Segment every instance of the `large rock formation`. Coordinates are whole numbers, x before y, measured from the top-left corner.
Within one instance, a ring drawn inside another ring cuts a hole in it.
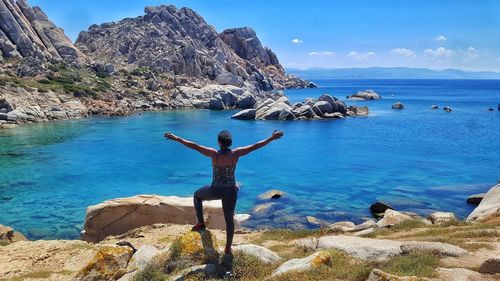
[[[173,196],[140,195],[132,197],[113,199],[87,208],[87,213],[82,234],[82,239],[91,242],[98,242],[110,235],[122,234],[132,229],[143,226],[159,223],[192,224],[196,223],[196,216],[192,200],[192,198],[184,198]],[[222,211],[222,206],[220,201],[210,201],[204,203],[204,212],[207,226],[211,228],[225,229],[224,217]],[[237,220],[235,225],[239,226]]]
[[[309,86],[306,81],[286,75],[275,54],[270,50],[262,46],[254,31],[249,27],[231,29],[224,31],[220,34],[198,14],[189,8],[178,9],[174,6],[168,5],[153,7],[146,7],[144,16],[124,19],[118,22],[93,25],[87,31],[81,32],[76,42],[77,46],[93,60],[106,64],[112,64],[119,68],[147,67],[159,73],[170,73],[174,75],[186,77],[191,80],[204,80],[241,87],[246,86],[256,91]]]
[[[467,217],[467,221],[486,221],[500,218],[500,184],[498,184],[491,188],[486,194],[476,209]]]
[[[85,56],[78,49],[74,47],[70,39],[64,34],[63,30],[53,24],[39,7],[30,7],[25,0],[0,0],[0,57],[5,58],[27,58],[30,64],[34,64],[42,62],[57,62],[61,61],[76,62],[84,62]]]

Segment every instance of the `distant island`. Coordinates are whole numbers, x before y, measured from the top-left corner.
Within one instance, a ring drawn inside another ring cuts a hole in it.
[[[445,69],[441,70],[425,68],[391,67],[372,67],[368,68],[310,68],[306,69],[290,68],[285,68],[287,73],[306,79],[500,79],[500,73],[487,71],[467,71],[456,69]]]

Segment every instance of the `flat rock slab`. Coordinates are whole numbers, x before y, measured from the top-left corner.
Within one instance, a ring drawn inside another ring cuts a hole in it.
[[[408,253],[418,251],[427,251],[434,252],[443,256],[456,257],[467,255],[468,253],[467,251],[457,246],[445,243],[437,242],[423,242],[411,241],[409,242],[402,242],[401,248],[404,253]]]
[[[322,251],[313,254],[305,258],[299,259],[292,259],[284,263],[272,273],[272,276],[280,275],[281,274],[292,271],[306,271],[321,265],[327,265],[332,263],[331,255],[328,252]]]
[[[373,269],[370,274],[367,280],[365,281],[429,281],[431,280],[427,278],[423,278],[412,276],[398,276],[386,273],[381,270],[377,269]]]
[[[192,224],[196,223],[196,216],[193,202],[191,197],[187,197],[148,195],[138,195],[131,197],[108,200],[96,205],[88,207],[84,227],[82,234],[82,239],[91,242],[98,242],[108,236],[122,234],[132,229],[148,225],[159,223]],[[208,201],[204,203],[204,210],[206,223],[209,228],[225,229],[225,224],[222,209],[222,205],[220,200]],[[239,227],[239,222],[235,221],[236,227]]]
[[[366,260],[382,261],[391,257],[415,251],[432,251],[440,255],[456,257],[466,255],[468,252],[459,247],[449,244],[437,242],[420,242],[414,241],[406,242],[382,239],[377,239],[357,237],[351,236],[340,235],[336,236],[327,236],[317,239],[313,238],[301,239],[296,244],[310,248],[333,249],[341,250],[354,257]]]
[[[401,247],[402,243],[398,241],[364,238],[351,236],[340,235],[336,236],[327,236],[319,238],[319,240],[311,238],[305,239],[301,239],[296,243],[299,245],[311,248],[332,249],[336,249],[341,250],[354,257],[366,260],[373,260],[380,261],[385,260],[391,257],[399,255],[403,253]]]
[[[282,258],[274,252],[264,247],[258,245],[250,244],[243,244],[241,245],[237,245],[233,247],[234,251],[239,251],[249,255],[255,256],[263,262],[266,263],[273,263],[278,261]]]
[[[497,280],[495,276],[483,274],[478,273],[478,272],[462,268],[437,268],[436,271],[438,276],[437,280],[444,281],[490,281]]]

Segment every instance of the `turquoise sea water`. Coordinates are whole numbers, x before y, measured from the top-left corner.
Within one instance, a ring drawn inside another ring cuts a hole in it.
[[[266,137],[275,129],[284,130],[285,137],[240,160],[236,177],[242,186],[237,207],[237,213],[248,213],[258,202],[256,195],[274,187],[289,194],[273,213],[258,220],[260,226],[285,227],[299,223],[309,214],[331,222],[348,218],[357,222],[369,214],[368,206],[376,200],[383,200],[400,210],[413,211],[424,215],[433,210],[453,211],[460,217],[467,216],[474,207],[464,203],[468,195],[485,191],[500,179],[500,112],[486,110],[500,103],[500,81],[444,80],[319,80],[320,89],[287,90],[287,94],[293,102],[327,92],[343,99],[359,90],[374,89],[384,97],[379,101],[347,101],[348,104],[367,105],[370,109],[370,116],[338,120],[285,122],[271,121],[241,121],[229,119],[235,111],[192,110],[150,113],[122,118],[94,118],[52,123],[34,124],[0,132],[0,224],[11,226],[33,239],[48,238],[78,238],[87,206],[112,198],[144,194],[191,196],[194,190],[211,181],[211,164],[209,159],[163,138],[163,132],[170,131],[205,145],[216,146],[216,133],[225,128],[232,132],[235,146],[246,145]],[[453,106],[453,113],[429,109],[432,104]],[[389,107],[398,100],[407,107],[401,111],[393,110]]]

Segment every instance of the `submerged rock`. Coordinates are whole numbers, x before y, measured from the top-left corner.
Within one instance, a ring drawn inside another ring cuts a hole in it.
[[[431,109],[437,109],[440,108],[436,105],[433,105],[432,104]]]
[[[446,112],[451,112],[452,110],[452,108],[448,106],[444,106],[446,107],[443,107],[443,110]]]
[[[260,200],[273,199],[278,199],[284,196],[285,194],[285,192],[279,190],[273,189],[274,190],[270,190],[264,193],[259,195],[258,197]]]
[[[404,105],[400,102],[398,102],[394,104],[390,107],[393,109],[404,109]]]

